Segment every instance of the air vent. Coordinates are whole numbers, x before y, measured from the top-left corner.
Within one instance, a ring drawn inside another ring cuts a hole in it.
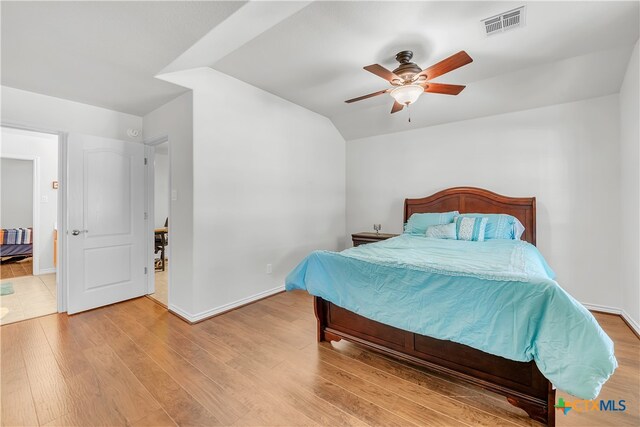
[[[516,28],[524,26],[525,22],[525,6],[520,7],[482,20],[485,28],[485,33],[487,36],[507,31]]]

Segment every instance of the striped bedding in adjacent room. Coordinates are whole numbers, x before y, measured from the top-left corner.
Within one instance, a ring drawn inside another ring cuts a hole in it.
[[[18,228],[16,229],[0,229],[0,245],[33,244],[33,232],[32,228]]]

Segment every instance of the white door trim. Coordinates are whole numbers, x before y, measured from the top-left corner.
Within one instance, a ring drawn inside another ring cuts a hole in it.
[[[152,294],[155,292],[155,227],[155,214],[154,210],[155,202],[155,176],[154,171],[155,151],[155,147],[145,144],[146,171],[145,178],[145,190],[146,200],[145,211],[147,215],[146,225],[147,229],[146,237],[147,271],[147,295]]]
[[[35,277],[40,274],[40,267],[39,263],[41,230],[40,223],[40,173],[39,169],[40,165],[40,160],[39,156],[33,155],[7,154],[1,154],[0,158],[7,159],[22,160],[32,162],[32,177],[33,181],[32,186],[32,226],[33,230],[32,261],[32,273]]]
[[[145,155],[147,159],[147,169],[145,186],[146,198],[146,211],[148,214],[147,231],[148,235],[147,240],[148,244],[147,249],[147,291],[149,295],[155,292],[155,231],[155,162],[155,150],[157,146],[169,141],[168,135],[164,135],[159,137],[153,138],[144,142],[145,146]],[[168,147],[169,155],[168,169],[169,173],[169,199],[168,215],[171,219],[171,145],[170,142]],[[171,285],[171,270],[170,268],[167,281],[168,293],[168,302],[170,301]],[[172,242],[171,231],[171,227],[169,227],[168,237],[168,241]],[[171,259],[170,253],[171,249],[168,245],[166,256]]]
[[[66,271],[68,258],[66,253],[67,243],[67,195],[66,191],[67,175],[67,135],[66,131],[49,129],[30,124],[6,121],[1,121],[0,126],[3,127],[56,135],[58,136],[58,180],[59,184],[58,199],[58,213],[57,217],[58,229],[58,255],[56,281],[57,289],[57,312],[65,312],[67,308],[67,278]],[[37,249],[34,244],[34,251]]]

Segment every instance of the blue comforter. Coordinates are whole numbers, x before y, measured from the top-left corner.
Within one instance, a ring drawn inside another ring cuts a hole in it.
[[[534,360],[541,372],[558,388],[583,399],[594,399],[617,366],[612,342],[588,310],[569,295],[553,280],[555,276],[535,246],[522,241],[494,240],[479,242],[434,239],[405,234],[385,241],[361,246],[340,252],[316,251],[303,260],[286,278],[286,290],[302,289],[365,317],[415,333],[464,344],[489,353],[522,362]]]

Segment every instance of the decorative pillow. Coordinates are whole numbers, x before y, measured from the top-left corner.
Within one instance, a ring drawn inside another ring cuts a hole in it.
[[[469,217],[471,218],[484,217],[488,218],[485,233],[485,240],[496,239],[501,239],[514,240],[518,239],[516,231],[516,222],[520,222],[514,217],[507,214],[493,214],[471,213],[460,214],[460,217]],[[523,224],[519,224],[522,228],[522,232],[520,232],[520,237],[525,228],[521,225]]]
[[[434,225],[438,225],[452,223],[455,216],[459,215],[459,211],[450,211],[452,212],[436,213],[420,213],[412,214],[405,226],[404,232],[410,234],[418,234],[425,235],[427,227]]]
[[[522,236],[525,230],[525,228],[521,222],[516,218],[513,219],[515,219],[514,228],[514,239],[517,240],[521,240],[521,236]]]
[[[427,227],[426,233],[426,237],[441,239],[451,239],[455,240],[457,238],[456,231],[456,223],[450,223],[448,224],[434,225]]]
[[[485,241],[485,233],[489,219],[486,217],[467,217],[459,216],[454,218],[454,223],[456,227],[456,237],[458,240],[475,241]]]

